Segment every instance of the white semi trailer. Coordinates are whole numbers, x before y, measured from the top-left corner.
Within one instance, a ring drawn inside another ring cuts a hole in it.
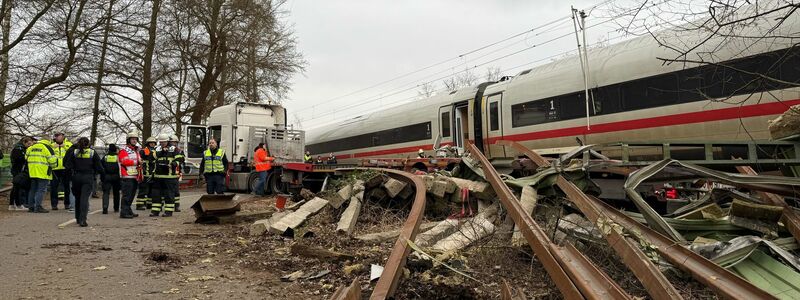
[[[305,133],[301,130],[294,130],[287,122],[286,109],[280,105],[239,102],[216,108],[210,112],[206,125],[186,125],[184,132],[184,150],[189,164],[196,170],[201,160],[210,138],[216,139],[225,152],[229,162],[226,185],[229,190],[238,191],[253,191],[257,178],[253,166],[254,151],[259,143],[266,143],[270,154],[275,160],[267,180],[270,191],[277,193],[285,192],[289,188],[302,185],[302,175],[293,169],[304,168],[303,159],[305,143]],[[198,174],[195,170],[190,176]]]

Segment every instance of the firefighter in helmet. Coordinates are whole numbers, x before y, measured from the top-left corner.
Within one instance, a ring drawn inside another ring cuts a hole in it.
[[[175,172],[179,165],[175,157],[177,153],[175,147],[169,146],[169,135],[163,134],[159,134],[158,139],[159,144],[153,153],[155,160],[151,193],[152,204],[150,217],[157,217],[163,212],[163,217],[171,217],[175,209],[174,200],[175,191],[174,186],[176,188],[179,174]]]
[[[145,144],[139,152],[142,160],[142,169],[143,177],[142,182],[139,187],[136,203],[136,210],[140,210],[151,209],[151,189],[153,178],[153,171],[155,167],[155,159],[153,155],[157,144],[156,138],[151,136],[145,142]]]
[[[178,163],[178,166],[175,172],[179,175],[178,180],[175,184],[174,188],[175,192],[174,202],[175,204],[175,212],[180,212],[180,203],[181,197],[180,193],[179,184],[182,179],[183,175],[183,170],[185,167],[185,155],[183,151],[179,146],[179,138],[174,134],[170,136],[169,142],[169,146],[174,147],[176,153],[175,158]]]

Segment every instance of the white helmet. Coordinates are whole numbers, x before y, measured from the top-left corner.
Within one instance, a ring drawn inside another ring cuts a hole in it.
[[[158,141],[161,142],[165,142],[169,140],[169,135],[163,133],[158,135]]]
[[[170,135],[169,138],[169,140],[167,141],[174,142],[178,142],[178,138],[177,136],[173,134],[174,135]]]
[[[126,139],[135,138],[139,138],[139,135],[137,131],[135,130],[128,132],[126,136]]]

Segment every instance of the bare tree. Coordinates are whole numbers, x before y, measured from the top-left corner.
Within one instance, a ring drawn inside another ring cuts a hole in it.
[[[499,81],[502,76],[501,68],[497,67],[487,67],[484,77],[484,80],[494,82]]]
[[[419,97],[423,99],[428,98],[434,95],[436,91],[436,87],[437,87],[435,82],[425,82],[421,84],[420,83],[417,93]]]
[[[478,78],[475,74],[472,68],[467,67],[462,71],[448,78],[444,79],[442,83],[447,90],[450,91],[456,90],[460,88],[474,85],[478,83]]]
[[[111,27],[113,8],[114,0],[111,0],[108,5],[107,13],[105,17],[105,21],[101,46],[101,50],[97,72],[97,79],[95,89],[93,110],[92,111],[92,121],[90,139],[91,144],[94,144],[97,137],[99,120],[99,112],[100,98],[104,74],[105,72],[105,61],[108,44],[108,38]]]

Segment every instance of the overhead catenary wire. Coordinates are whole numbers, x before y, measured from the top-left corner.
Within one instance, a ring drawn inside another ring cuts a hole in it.
[[[375,96],[369,97],[355,103],[336,110],[329,111],[324,113],[300,120],[301,121],[305,121],[317,119],[331,115],[354,108],[359,107],[385,99],[388,97],[403,93],[417,88],[422,85],[435,82],[444,79],[466,72],[481,66],[513,56],[532,49],[555,41],[573,35],[575,32],[568,32],[566,33],[555,37],[542,42],[504,55],[466,68],[463,70],[457,71],[437,78],[404,88],[402,86],[398,88],[385,92]],[[633,10],[629,10],[601,22],[596,23],[585,28],[587,29],[606,24],[615,20],[620,17],[624,16]],[[442,71],[434,74],[441,74],[444,71]]]
[[[326,105],[349,96],[355,95],[365,91],[379,87],[391,82],[440,66],[456,60],[462,59],[467,56],[495,46],[516,38],[526,35],[539,30],[543,30],[552,25],[561,22],[568,21],[571,16],[565,16],[509,36],[505,38],[462,53],[458,55],[423,67],[394,77],[357,90],[352,92],[322,101]],[[613,2],[617,0],[606,0],[591,6],[589,9],[593,9]],[[295,111],[300,112],[316,109],[315,108],[320,105],[312,105],[306,107],[300,108]]]

